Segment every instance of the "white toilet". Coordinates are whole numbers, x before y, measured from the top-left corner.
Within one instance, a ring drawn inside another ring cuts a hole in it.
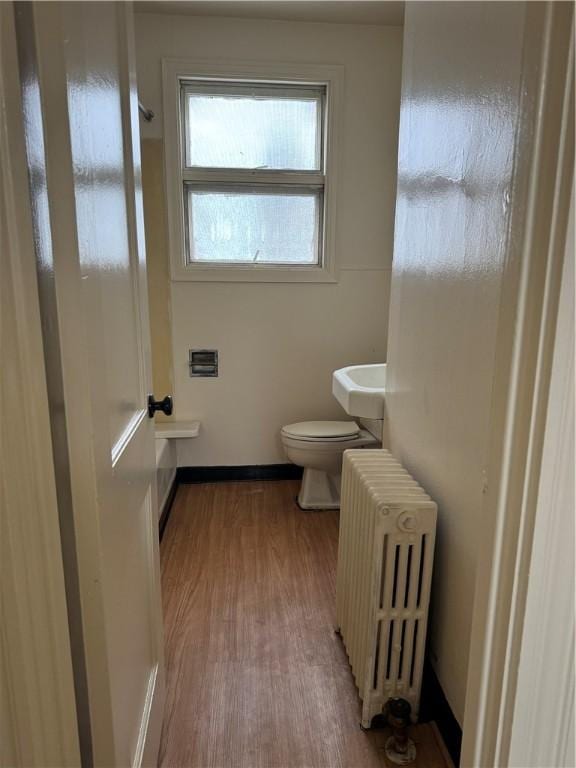
[[[303,509],[338,509],[340,505],[340,487],[343,453],[346,449],[361,448],[375,448],[381,445],[380,441],[367,430],[361,428],[353,421],[313,421],[292,424],[282,427],[281,438],[288,460],[305,469],[298,498],[298,505]]]

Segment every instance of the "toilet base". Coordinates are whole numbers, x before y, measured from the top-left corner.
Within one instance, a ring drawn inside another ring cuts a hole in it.
[[[330,475],[323,471],[305,467],[300,490],[297,499],[298,504],[302,510],[315,510],[336,509],[340,509],[340,489],[341,475]]]

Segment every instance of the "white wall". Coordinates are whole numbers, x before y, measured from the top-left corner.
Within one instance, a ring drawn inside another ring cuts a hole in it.
[[[430,651],[437,675],[457,719],[463,721],[477,549],[486,472],[500,290],[507,253],[523,39],[524,3],[408,3],[406,7],[396,226],[391,295],[387,403],[391,448],[440,506],[430,631]]]
[[[161,57],[184,57],[309,62],[344,65],[346,78],[341,169],[338,194],[337,239],[342,271],[338,285],[206,283],[172,283],[172,306],[175,413],[178,418],[201,418],[202,437],[180,448],[180,465],[234,465],[285,462],[277,434],[283,424],[306,419],[347,418],[331,395],[331,372],[346,364],[385,360],[386,352],[389,283],[392,253],[396,174],[402,29],[389,27],[136,14],[139,90],[142,101],[157,114],[153,122],[142,126],[143,140],[162,139]],[[219,379],[189,379],[186,356],[190,347],[218,348],[221,367]]]

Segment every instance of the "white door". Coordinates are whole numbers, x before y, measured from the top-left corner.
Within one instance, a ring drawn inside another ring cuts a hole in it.
[[[17,3],[16,22],[47,373],[63,547],[82,758],[98,766],[156,765],[164,696],[163,649],[160,597],[158,542],[154,510],[155,486],[154,426],[146,408],[151,383],[138,124],[131,5],[122,3]]]

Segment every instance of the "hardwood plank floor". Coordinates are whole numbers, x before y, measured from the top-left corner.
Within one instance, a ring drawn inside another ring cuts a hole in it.
[[[341,642],[334,633],[335,577],[338,531],[337,512],[303,512],[294,504],[299,482],[291,481],[184,485],[179,488],[161,546],[161,559],[166,646],[167,696],[160,759],[162,768],[380,768],[386,764],[383,749],[387,731],[363,732],[359,727],[360,704]],[[431,725],[418,725],[411,734],[420,747],[416,768],[446,768]]]

